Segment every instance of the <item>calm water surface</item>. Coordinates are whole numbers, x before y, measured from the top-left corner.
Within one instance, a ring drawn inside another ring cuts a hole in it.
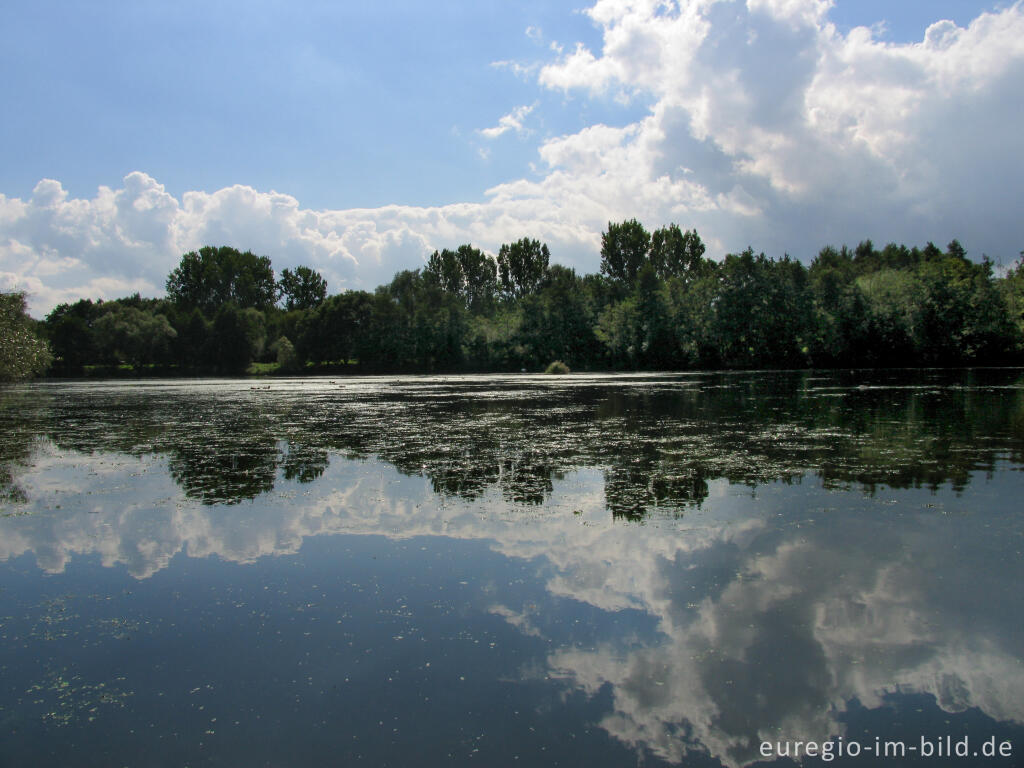
[[[538,377],[521,376],[289,380],[38,383],[0,391],[0,766],[554,766],[742,766],[773,763],[759,752],[763,741],[855,741],[865,747],[860,757],[834,760],[839,765],[1022,765],[1024,757],[1024,371],[998,370]],[[970,740],[967,758],[919,757],[921,742]],[[879,761],[867,750],[889,739],[914,748],[902,759]],[[1013,745],[1008,759],[974,757],[990,738]]]

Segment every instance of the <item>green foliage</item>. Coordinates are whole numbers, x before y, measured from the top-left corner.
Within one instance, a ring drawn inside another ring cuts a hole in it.
[[[1012,348],[1014,330],[1007,305],[993,284],[991,263],[986,260],[979,264],[967,260],[965,249],[954,239],[947,248],[947,254],[929,260],[919,265],[916,272],[923,289],[918,327],[915,342],[923,362],[934,364],[957,364],[996,361],[1001,350]]]
[[[212,363],[218,370],[235,374],[244,372],[251,362],[262,353],[265,341],[264,317],[260,312],[252,308],[240,309],[233,304],[225,304],[217,313],[214,319],[209,342]]]
[[[277,289],[269,257],[258,257],[249,251],[241,252],[232,247],[206,247],[184,254],[179,265],[168,277],[166,288],[169,298],[183,308],[198,308],[209,317],[230,302],[240,308],[269,309],[275,302]]]
[[[474,370],[517,370],[530,364],[521,337],[524,314],[521,306],[506,306],[489,316],[480,315],[470,318],[463,344],[466,363]]]
[[[280,279],[277,284],[278,296],[284,300],[285,309],[289,311],[301,309],[314,309],[323,303],[327,295],[327,283],[319,273],[306,266],[299,266],[293,271],[286,268],[282,271]]]
[[[641,350],[641,314],[635,297],[629,297],[605,308],[599,316],[595,330],[596,336],[606,347],[614,360],[624,361],[629,367],[637,367]]]
[[[176,360],[180,366],[191,369],[198,369],[211,365],[213,352],[210,341],[211,333],[211,325],[199,310],[195,308],[183,316],[179,316],[179,321],[176,327],[177,334],[176,341]]]
[[[1002,362],[1008,351],[1017,349],[1022,336],[1019,325],[1014,322],[1010,304],[991,278],[991,263],[984,262],[984,271],[976,270],[973,276],[963,332],[961,337],[964,357],[972,362],[984,364]]]
[[[360,355],[360,361],[375,369],[388,370],[453,370],[461,365],[463,358],[463,342],[466,332],[467,311],[462,296],[442,289],[432,277],[416,271],[399,272],[391,284],[378,288],[371,306],[364,348]]]
[[[544,371],[545,374],[554,375],[566,375],[570,373],[570,367],[560,360],[557,360],[550,363]]]
[[[870,341],[868,304],[864,293],[855,281],[855,269],[852,253],[844,246],[840,251],[830,246],[821,250],[807,272],[812,302],[811,336],[809,346],[810,358],[815,366],[843,365],[844,361],[855,360],[873,362],[878,350],[872,348]]]
[[[97,360],[108,365],[126,364],[135,367],[153,364],[165,364],[170,360],[173,343],[177,333],[164,314],[156,314],[115,302],[111,302],[104,306],[109,309],[94,321],[93,330],[94,347]]]
[[[448,249],[444,249],[440,251],[435,251],[429,258],[423,273],[424,278],[428,280],[443,290],[453,294],[461,294],[464,288],[465,278],[456,252]]]
[[[655,230],[651,235],[649,260],[659,278],[664,281],[674,277],[682,278],[686,283],[695,280],[707,273],[709,263],[704,260],[705,247],[695,229],[683,231],[674,223],[666,227]]]
[[[651,235],[635,218],[618,224],[609,222],[607,230],[602,234],[601,261],[601,273],[631,288],[638,273],[647,260],[651,242]]]
[[[458,248],[457,253],[464,277],[464,295],[466,308],[474,314],[489,311],[492,307],[497,291],[497,266],[495,260],[481,251],[469,245],[463,245]]]
[[[73,304],[60,304],[50,312],[44,322],[44,328],[50,342],[54,357],[54,370],[64,375],[73,375],[81,372],[86,364],[95,363],[97,359],[97,351],[92,326],[99,313],[99,307],[90,300],[83,299]]]
[[[1008,320],[1011,326],[1019,351],[1024,339],[1024,252],[1021,252],[1021,257],[1002,279],[998,281],[995,286],[1001,297],[1007,310]]]
[[[675,340],[668,323],[668,301],[664,284],[659,278],[654,264],[650,263],[639,270],[635,292],[640,318],[639,336],[641,360],[642,367],[662,369],[671,367],[677,356]]]
[[[303,322],[300,349],[302,357],[318,362],[344,362],[360,356],[360,344],[368,332],[374,297],[365,291],[347,291],[329,298]]]
[[[728,367],[793,367],[803,365],[809,349],[804,334],[810,329],[811,305],[805,269],[801,264],[786,257],[781,260],[769,260],[763,253],[755,256],[751,248],[739,254],[728,254],[718,271],[718,292],[712,324],[712,332],[721,362]]]
[[[275,353],[278,369],[283,372],[294,372],[300,368],[300,364],[293,345],[287,336],[280,336],[272,347]]]
[[[588,306],[583,282],[573,270],[559,265],[550,267],[539,292],[526,298],[523,302],[524,317],[519,336],[521,343],[532,360],[539,361],[556,359],[562,360],[577,368],[593,363],[599,355],[600,347],[594,329],[596,319]]]
[[[474,314],[489,312],[492,308],[497,292],[497,264],[492,258],[468,244],[463,244],[455,251],[448,250],[436,251],[431,255],[423,274],[423,278],[443,291],[459,298],[470,312]]]
[[[42,374],[49,365],[52,359],[48,344],[36,333],[35,323],[27,314],[25,297],[23,293],[0,293],[0,381],[8,381],[28,378]]]
[[[711,269],[709,273],[688,284],[678,279],[670,280],[667,286],[668,322],[674,330],[678,366],[686,368],[713,368],[721,366],[720,353],[714,334],[715,326],[716,306],[718,302],[718,281],[716,269]]]
[[[869,327],[868,332],[874,347],[870,362],[877,365],[895,365],[912,363],[916,357],[914,340],[920,323],[920,310],[923,288],[912,272],[884,269],[857,279],[856,285],[864,297],[867,306]]]
[[[513,243],[501,245],[497,261],[502,292],[508,300],[517,301],[539,289],[549,265],[550,253],[547,245],[528,238],[523,238]]]
[[[168,281],[170,300],[140,298],[138,294],[109,302],[84,300],[55,307],[42,326],[56,356],[54,370],[65,375],[98,368],[156,366],[169,370],[243,372],[253,361],[277,370],[302,369],[307,361],[316,366],[345,366],[357,372],[540,369],[554,359],[574,368],[649,368],[958,365],[1018,362],[1024,354],[1024,261],[997,280],[989,261],[973,262],[956,239],[943,251],[931,243],[920,249],[891,243],[879,250],[867,239],[854,249],[823,247],[808,269],[787,256],[775,260],[748,249],[716,263],[704,257],[705,249],[697,233],[672,224],[649,233],[635,219],[610,225],[602,240],[601,274],[580,275],[565,266],[551,265],[548,247],[528,237],[501,247],[497,261],[469,244],[433,252],[424,270],[401,271],[374,292],[348,291],[326,298],[326,283],[306,266],[284,271],[277,286],[286,308],[274,306],[275,285],[269,259],[222,248],[205,248],[185,256]]]
[[[678,362],[677,340],[671,329],[668,309],[669,299],[665,284],[658,277],[653,264],[645,264],[638,274],[635,289],[624,300],[608,305],[599,315],[595,332],[597,336],[605,345],[613,360],[622,365],[635,368],[669,368]]]

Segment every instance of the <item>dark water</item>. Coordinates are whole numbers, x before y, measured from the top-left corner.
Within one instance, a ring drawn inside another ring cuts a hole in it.
[[[855,741],[862,754],[805,764],[1024,765],[1024,371],[700,374],[672,376],[489,377],[37,384],[0,390],[0,766],[689,765],[769,765],[762,742],[826,742],[832,758]],[[874,756],[886,741],[903,743],[904,758]],[[941,757],[947,738],[967,755]]]

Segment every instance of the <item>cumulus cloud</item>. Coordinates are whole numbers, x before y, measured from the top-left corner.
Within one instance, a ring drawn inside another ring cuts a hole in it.
[[[57,180],[42,180],[28,200],[0,196],[0,287],[27,290],[33,315],[41,316],[58,303],[83,298],[114,298],[138,291],[145,295],[162,295],[166,278],[183,253],[206,244],[228,245],[270,256],[276,269],[305,264],[322,271],[334,293],[349,288],[372,288],[389,280],[399,269],[418,268],[434,249],[472,242],[496,253],[500,245],[527,235],[543,238],[560,248],[565,262],[592,250],[604,213],[589,222],[570,210],[567,204],[550,206],[544,194],[497,189],[488,192],[489,201],[433,207],[388,206],[375,209],[319,210],[304,208],[294,196],[237,185],[212,192],[189,191],[180,200],[167,193],[163,185],[141,171],[127,175],[120,189],[101,187],[92,199],[71,199]]]
[[[1022,234],[1011,200],[1021,198],[1022,182],[1012,170],[1024,150],[1024,141],[1015,129],[1024,113],[1018,94],[1024,78],[1024,16],[1018,3],[997,13],[983,13],[965,29],[943,20],[924,30],[921,43],[895,45],[877,40],[867,27],[842,36],[828,20],[829,3],[822,0],[750,0],[746,3],[711,0],[683,0],[676,4],[644,0],[600,0],[588,12],[603,29],[603,50],[597,54],[582,46],[540,71],[540,84],[564,92],[645,94],[654,100],[650,117],[635,124],[617,148],[599,147],[603,157],[633,153],[631,186],[690,178],[701,199],[715,204],[700,207],[669,197],[659,211],[661,218],[683,217],[734,249],[748,240],[772,250],[788,249],[807,257],[824,243],[869,238],[915,242],[956,236],[994,255],[1016,254]]]
[[[1024,197],[1024,181],[1016,170],[1024,153],[1024,102],[1018,97],[1024,80],[1024,11],[1019,3],[978,17],[965,27],[940,19],[921,33],[920,43],[884,43],[866,26],[842,34],[828,19],[828,0],[599,0],[587,11],[603,36],[600,49],[569,45],[539,70],[518,69],[544,91],[586,99],[615,99],[650,105],[645,116],[625,126],[594,125],[543,141],[534,175],[491,187],[477,201],[430,207],[391,206],[377,209],[312,210],[290,195],[238,186],[173,196],[144,172],[128,174],[119,190],[103,187],[90,199],[71,199],[58,180],[42,180],[28,200],[0,196],[0,284],[28,289],[34,315],[77,296],[108,297],[136,291],[157,295],[182,252],[206,244],[226,244],[270,255],[278,269],[303,262],[324,272],[332,290],[380,285],[400,269],[418,267],[433,249],[471,241],[489,251],[525,235],[549,241],[555,260],[589,271],[597,270],[600,233],[608,222],[635,216],[652,227],[673,221],[699,230],[715,258],[750,245],[774,255],[790,254],[808,261],[825,243],[854,243],[864,238],[918,244],[959,238],[973,254],[1012,260],[1024,243],[1017,202]],[[533,106],[521,106],[481,133],[490,139],[523,128]]]

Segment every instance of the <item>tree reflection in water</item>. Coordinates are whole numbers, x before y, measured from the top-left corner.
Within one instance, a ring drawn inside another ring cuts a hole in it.
[[[1020,371],[1003,371],[771,372],[621,377],[575,377],[560,385],[530,377],[409,378],[277,383],[257,388],[246,382],[78,385],[50,389],[44,401],[28,397],[29,387],[19,391],[28,404],[3,410],[6,431],[15,437],[2,457],[4,489],[13,489],[19,450],[26,451],[24,435],[45,434],[61,449],[167,455],[173,476],[187,495],[209,504],[234,503],[271,491],[279,478],[312,483],[322,474],[331,454],[384,460],[408,475],[427,475],[437,493],[471,500],[496,487],[507,501],[538,505],[551,495],[554,479],[585,466],[603,470],[607,505],[616,515],[639,520],[649,513],[680,514],[701,504],[715,478],[752,486],[814,474],[828,487],[856,485],[871,494],[879,484],[894,488],[953,486],[962,490],[974,470],[991,471],[998,457],[1019,462],[1024,451],[1024,404]]]
[[[1020,731],[1024,610],[1018,471],[1024,460],[1024,387],[1019,370],[963,372],[751,373],[551,379],[500,377],[277,382],[256,390],[248,381],[14,387],[2,412],[5,511],[33,513],[3,521],[0,560],[30,552],[51,573],[60,573],[75,553],[100,553],[104,565],[120,563],[144,585],[179,554],[258,564],[264,555],[289,553],[302,560],[303,541],[326,532],[399,542],[419,536],[414,552],[429,552],[432,538],[451,542],[451,563],[466,542],[485,542],[495,559],[531,564],[497,585],[480,573],[482,611],[537,644],[523,671],[561,686],[562,701],[590,701],[603,731],[652,760],[745,766],[757,762],[762,738],[814,739],[921,720],[913,737],[935,727]],[[373,633],[383,609],[377,591],[361,588],[337,593],[341,615],[364,599],[371,621],[344,627],[345,639],[392,651],[397,666],[408,652]],[[294,571],[279,593],[295,595],[304,612],[332,596]],[[320,631],[291,609],[264,605],[269,628]],[[403,601],[414,583],[433,584],[434,572],[419,570],[395,589]],[[421,628],[422,604],[396,603]],[[82,470],[73,482],[59,474],[61,457]],[[493,661],[466,670],[468,680],[494,673]],[[59,491],[68,507],[56,515],[46,500]],[[317,580],[339,567],[330,548]],[[213,609],[203,617],[203,630],[222,616]],[[345,567],[363,560],[348,552]],[[435,594],[428,605],[450,605]]]

